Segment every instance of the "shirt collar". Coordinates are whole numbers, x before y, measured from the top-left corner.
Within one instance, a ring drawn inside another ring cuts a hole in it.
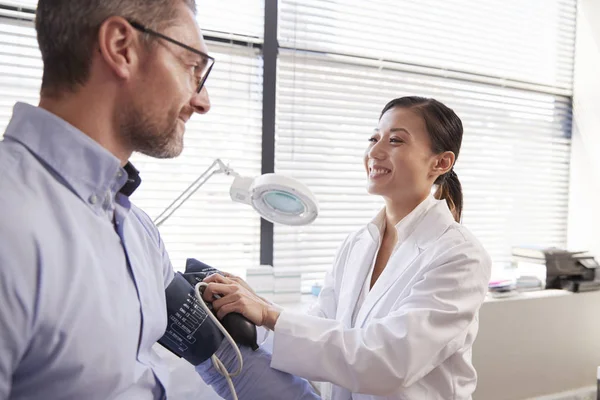
[[[129,162],[123,167],[126,172],[128,177],[126,182],[120,190],[120,194],[121,193],[128,197],[139,187],[141,183],[141,179],[139,175],[139,171],[135,168],[131,162]]]
[[[431,195],[430,195],[416,207],[412,211],[396,224],[398,243],[400,243],[406,239],[415,229],[418,224],[429,209],[439,202]],[[375,241],[380,241],[383,236],[386,226],[386,211],[385,206],[371,221],[367,226],[367,229],[371,237]]]
[[[17,103],[14,107],[12,118],[6,130],[5,137],[18,142],[27,148],[30,152],[62,178],[65,182],[80,198],[93,204],[109,190],[116,192],[120,190],[126,191],[125,195],[130,195],[141,182],[137,171],[129,162],[123,169],[120,165],[120,160],[84,133],[57,116],[41,108],[23,103]]]

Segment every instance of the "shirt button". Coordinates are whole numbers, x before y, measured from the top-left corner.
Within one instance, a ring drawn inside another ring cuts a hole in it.
[[[123,175],[123,173],[120,169],[117,173],[117,178],[121,178]]]
[[[94,205],[98,202],[98,198],[95,194],[90,196],[89,201],[92,205]]]

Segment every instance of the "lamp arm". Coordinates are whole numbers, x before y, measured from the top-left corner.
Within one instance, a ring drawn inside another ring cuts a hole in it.
[[[178,209],[202,186],[214,175],[222,173],[228,175],[239,176],[234,170],[224,163],[219,159],[217,159],[193,182],[168,206],[156,217],[153,221],[158,228],[160,226]]]

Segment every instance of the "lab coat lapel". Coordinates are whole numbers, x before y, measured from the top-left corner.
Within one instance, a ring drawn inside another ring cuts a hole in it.
[[[340,287],[340,293],[337,319],[343,322],[344,326],[351,327],[352,323],[352,315],[355,308],[361,290],[366,278],[373,259],[377,250],[377,244],[365,228],[363,231],[358,234],[352,246],[346,262]]]
[[[451,213],[445,201],[440,201],[434,206],[433,206],[417,224],[413,232],[409,236],[392,255],[387,266],[367,296],[363,305],[357,316],[355,326],[360,327],[364,324],[373,309],[381,298],[385,295],[411,264],[413,264],[420,253],[439,238],[454,221]]]
[[[369,314],[378,302],[392,286],[397,279],[403,274],[406,269],[416,258],[420,253],[419,249],[414,240],[410,239],[400,245],[390,260],[392,263],[386,267],[367,296],[356,318],[355,326],[360,327],[364,324]]]

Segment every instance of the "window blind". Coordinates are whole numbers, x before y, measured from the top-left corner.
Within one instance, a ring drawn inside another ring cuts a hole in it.
[[[32,11],[36,8],[37,4],[37,0],[2,0],[0,3],[0,17],[6,17],[14,19],[19,19],[23,20],[28,21],[33,19]]]
[[[8,6],[15,7],[21,7],[31,9],[35,9],[37,6],[38,0],[3,0],[1,3]]]
[[[392,98],[410,95],[433,97],[453,108],[462,119],[464,126],[463,146],[455,169],[463,185],[465,204],[463,222],[480,240],[491,255],[496,266],[504,265],[510,260],[511,246],[525,244],[565,246],[566,241],[571,120],[571,85],[575,11],[575,1],[496,2],[432,1],[421,2],[395,1],[354,2],[281,0],[279,41],[282,47],[278,63],[276,149],[276,171],[297,177],[313,189],[320,203],[322,213],[313,225],[299,229],[276,226],[274,240],[274,265],[278,268],[300,269],[303,274],[303,291],[320,279],[331,265],[336,250],[347,234],[368,223],[383,205],[379,198],[367,194],[362,157],[383,106]]]
[[[486,0],[474,2],[467,0],[429,0],[416,2],[407,0],[375,0],[368,3],[356,0],[281,0],[279,41],[282,47],[358,56],[470,73],[474,75],[494,76],[552,87],[571,88],[576,16],[576,0]]]
[[[0,17],[0,137],[3,135],[10,118],[14,104],[18,101],[23,101],[36,105],[39,101],[39,91],[43,67],[36,37],[36,33],[31,22],[11,20]]]
[[[205,35],[213,37],[233,38],[237,37],[246,42],[251,42],[262,43],[264,34],[264,0],[197,0],[198,20],[199,24]]]

